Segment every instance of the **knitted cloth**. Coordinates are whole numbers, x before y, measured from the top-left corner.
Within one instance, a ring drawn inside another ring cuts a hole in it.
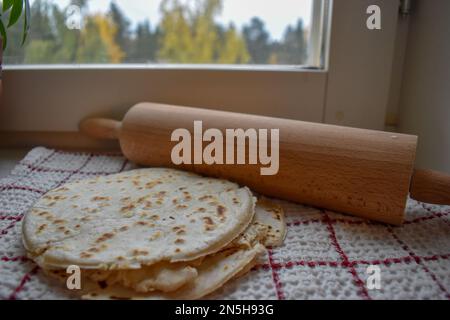
[[[393,227],[310,207],[279,201],[285,210],[288,226],[288,232],[283,246],[271,249],[255,268],[245,276],[232,281],[207,298],[242,299],[450,299],[450,207],[430,205],[409,200],[407,207],[407,220],[403,227]],[[47,278],[33,262],[26,258],[21,239],[21,223],[23,216],[36,200],[48,191],[70,181],[115,173],[136,167],[118,154],[95,154],[71,153],[43,148],[35,148],[21,161],[7,178],[0,180],[0,299],[63,299],[77,297],[76,293],[63,288],[62,284]],[[381,289],[367,289],[368,278],[371,274],[370,265],[379,267]]]

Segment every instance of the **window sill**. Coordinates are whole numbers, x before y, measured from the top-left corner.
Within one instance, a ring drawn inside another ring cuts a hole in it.
[[[33,70],[172,70],[176,71],[180,70],[195,71],[244,71],[257,72],[259,71],[266,72],[326,72],[326,69],[305,65],[234,65],[202,64],[47,64],[31,65],[4,65],[3,69],[8,71]]]

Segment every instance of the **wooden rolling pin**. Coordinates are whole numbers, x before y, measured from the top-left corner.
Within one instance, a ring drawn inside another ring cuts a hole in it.
[[[176,167],[210,176],[225,178],[247,186],[253,190],[266,195],[388,223],[398,225],[403,222],[406,202],[409,192],[415,200],[439,204],[450,204],[450,176],[428,170],[414,170],[414,163],[417,141],[417,136],[336,126],[252,115],[151,103],[140,103],[131,108],[121,122],[112,120],[95,118],[82,121],[80,130],[92,137],[104,139],[119,139],[122,151],[127,158],[136,163],[148,166]],[[279,129],[279,174],[263,176],[259,172],[262,165],[223,165],[217,164],[173,165],[171,158],[172,148],[179,143],[171,141],[172,132],[179,128],[186,128],[193,134],[194,121],[203,121],[203,131],[209,128],[217,128],[225,134],[225,129]]]

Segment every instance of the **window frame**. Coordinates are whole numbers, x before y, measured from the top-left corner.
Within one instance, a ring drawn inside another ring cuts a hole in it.
[[[331,32],[321,32],[321,37],[315,40],[314,50],[323,52],[321,61],[316,60],[310,64],[320,64],[320,68],[303,66],[175,65],[107,65],[5,66],[3,81],[3,99],[0,109],[0,138],[16,134],[30,137],[39,133],[76,133],[79,120],[89,116],[105,116],[119,118],[135,103],[145,100],[158,102],[265,115],[375,129],[384,129],[385,118],[392,68],[398,13],[398,0],[347,0],[343,1],[315,0],[314,13],[328,11],[333,13],[316,24],[315,29],[331,27]],[[369,4],[376,4],[381,7],[383,15],[383,32],[365,29],[366,9]],[[25,144],[28,139],[22,138],[17,144]],[[328,49],[323,45],[329,41]],[[105,85],[104,81],[110,82],[110,86]],[[76,100],[83,96],[82,102]]]

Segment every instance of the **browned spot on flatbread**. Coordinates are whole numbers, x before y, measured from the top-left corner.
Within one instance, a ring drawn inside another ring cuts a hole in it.
[[[39,227],[37,231],[37,233],[41,233],[43,230],[47,228],[47,224],[44,224],[40,226]]]
[[[139,249],[135,249],[132,251],[132,255],[134,256],[138,256],[147,255],[150,253],[146,250]]]
[[[121,208],[121,212],[124,213],[128,212],[134,209],[136,207],[132,204],[127,204],[129,205],[124,206]]]
[[[64,200],[68,197],[61,195],[56,195],[50,196],[52,195],[47,195],[43,197],[44,199],[49,200]]]
[[[209,225],[213,225],[214,224],[213,220],[209,217],[203,217],[204,223]]]
[[[137,203],[141,204],[145,202],[147,200],[148,196],[144,196],[140,197],[137,201]]]
[[[102,196],[96,196],[90,199],[93,201],[107,201],[111,200],[110,197]]]
[[[154,233],[149,239],[151,241],[153,241],[157,239],[162,236],[162,232],[160,231],[158,231]]]
[[[97,243],[103,242],[108,240],[109,239],[113,238],[115,236],[114,233],[105,233],[96,240]]]
[[[167,191],[160,191],[154,196],[159,197],[164,197],[167,193]]]
[[[198,198],[198,200],[203,201],[210,200],[208,199],[213,199],[215,198],[211,195],[205,195],[203,196]]]
[[[202,218],[204,222],[204,227],[205,231],[211,231],[215,229],[215,224],[213,220],[209,217],[204,217]]]
[[[148,189],[150,189],[154,187],[159,184],[160,184],[160,181],[156,180],[157,181],[152,181],[145,184],[145,188]]]
[[[189,192],[185,191],[182,193],[184,194],[184,198],[186,201],[190,201],[192,198],[192,197]]]
[[[41,212],[37,215],[42,216],[46,216],[51,215],[48,211],[44,211],[42,212]]]
[[[131,197],[127,196],[129,197],[124,197],[119,200],[122,202],[127,202],[131,200]]]
[[[150,209],[152,206],[152,202],[150,201],[146,201],[144,207],[146,209]]]
[[[222,222],[226,220],[226,214],[225,216],[226,208],[224,206],[220,205],[218,206],[217,207],[217,214]]]

